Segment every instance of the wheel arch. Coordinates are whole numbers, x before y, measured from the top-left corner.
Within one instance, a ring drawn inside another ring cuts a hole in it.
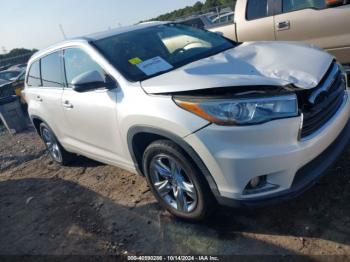
[[[33,124],[33,125],[39,136],[41,136],[41,133],[40,126],[43,122],[46,125],[55,136],[57,140],[57,136],[56,134],[53,130],[51,126],[50,126],[48,122],[47,122],[42,118],[36,115],[31,115],[30,118]]]
[[[39,135],[41,135],[40,128],[40,124],[43,123],[48,124],[40,117],[35,115],[31,115],[30,118],[31,121],[35,129]]]
[[[168,131],[159,128],[146,126],[134,126],[129,129],[127,136],[127,141],[129,152],[137,170],[140,175],[144,176],[142,168],[142,159],[144,150],[146,149],[148,145],[157,140],[165,139],[173,142],[179,146],[194,162],[196,166],[201,172],[206,180],[215,197],[219,197],[220,195],[217,185],[211,174],[206,166],[202,160],[192,147],[185,141],[180,137]]]

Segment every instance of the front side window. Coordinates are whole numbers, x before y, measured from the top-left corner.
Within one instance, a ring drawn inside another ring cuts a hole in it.
[[[56,52],[42,58],[41,61],[41,66],[42,82],[44,87],[63,87],[64,85],[64,81],[62,76],[61,63],[61,57],[60,52]]]
[[[40,60],[33,62],[28,73],[27,84],[29,86],[34,86],[32,87],[38,86],[42,86],[41,78],[40,67]]]
[[[219,53],[236,46],[234,42],[228,40],[217,34],[177,23],[173,23],[149,27],[116,35],[111,37],[95,41],[94,45],[124,77],[131,81],[141,81],[172,70],[187,64]]]
[[[247,6],[247,20],[252,20],[267,17],[268,15],[268,1],[266,0],[249,0]]]
[[[103,69],[93,60],[91,58],[87,53],[82,50],[78,48],[69,48],[64,51],[64,61],[65,66],[66,78],[68,85],[68,86],[72,87],[71,86],[73,79],[87,72],[94,71],[98,71],[101,75],[101,76],[105,78],[105,73]]]
[[[323,9],[327,7],[326,5],[326,1],[324,0],[283,0],[283,13],[286,13],[299,10],[310,8],[315,9]]]

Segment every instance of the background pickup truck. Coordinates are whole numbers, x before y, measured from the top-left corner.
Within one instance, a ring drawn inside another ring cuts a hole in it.
[[[345,65],[345,69],[350,72],[350,0],[342,0],[237,0],[235,11],[234,23],[228,23],[217,26],[206,27],[209,31],[220,32],[226,37],[238,42],[253,41],[302,41],[308,43],[313,44],[325,49],[337,58],[341,63]]]

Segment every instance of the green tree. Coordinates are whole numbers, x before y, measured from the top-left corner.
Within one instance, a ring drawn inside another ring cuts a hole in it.
[[[202,10],[204,6],[205,5],[201,2],[199,1],[195,3],[193,7],[193,11],[197,12]]]
[[[192,6],[188,6],[184,8],[180,9],[164,14],[150,20],[164,21],[168,21],[175,20],[179,18],[193,14],[206,13],[208,10],[218,6],[227,5],[231,6],[233,10],[234,9],[236,1],[237,0],[206,0],[204,4],[202,2],[198,1]]]
[[[12,49],[9,53],[1,55],[0,56],[0,60],[2,59],[6,59],[15,57],[23,55],[30,53],[33,53],[37,51],[37,50],[34,49],[32,50],[27,49],[23,48],[14,48],[16,49]]]
[[[206,0],[205,5],[204,3],[204,8],[206,9],[222,5],[222,1],[220,0]]]

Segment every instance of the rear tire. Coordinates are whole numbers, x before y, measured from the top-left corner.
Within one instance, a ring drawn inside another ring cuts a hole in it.
[[[160,140],[154,142],[147,147],[143,156],[143,169],[152,192],[162,207],[178,218],[191,221],[199,221],[204,219],[210,215],[217,205],[214,197],[204,177],[185,152],[177,145],[171,141],[167,140]]]
[[[51,158],[56,162],[61,165],[66,165],[73,161],[76,157],[76,155],[69,152],[65,150],[59,142],[54,134],[50,128],[45,123],[41,123],[40,126],[40,134],[43,141],[44,142],[47,149]]]

